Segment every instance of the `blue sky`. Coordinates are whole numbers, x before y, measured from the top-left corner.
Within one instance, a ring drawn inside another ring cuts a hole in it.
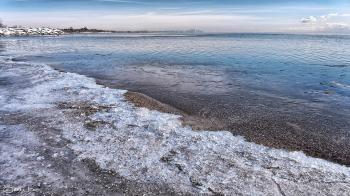
[[[7,25],[40,26],[49,26],[62,28],[71,26],[76,27],[87,26],[91,28],[98,28],[120,30],[173,30],[196,29],[214,32],[284,32],[350,33],[350,0],[256,0],[224,0],[220,1],[208,0],[0,0],[0,17]]]

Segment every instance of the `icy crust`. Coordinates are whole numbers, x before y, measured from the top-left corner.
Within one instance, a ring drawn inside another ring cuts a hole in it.
[[[319,159],[306,156],[301,152],[290,152],[266,147],[245,141],[243,137],[236,137],[225,131],[214,132],[202,131],[196,132],[187,127],[183,127],[177,116],[135,107],[123,98],[125,91],[106,88],[96,84],[94,80],[77,74],[58,72],[45,65],[35,65],[7,62],[0,65],[0,77],[21,78],[22,82],[12,83],[9,90],[0,97],[0,110],[15,112],[19,111],[49,119],[52,127],[62,129],[65,137],[71,141],[70,147],[77,153],[80,159],[93,159],[102,168],[112,170],[128,179],[146,183],[165,184],[178,193],[203,194],[223,194],[230,195],[234,194],[253,195],[350,195],[350,168]],[[42,112],[49,107],[50,113]]]
[[[42,147],[37,136],[28,130],[22,125],[0,125],[0,157],[1,162],[0,169],[0,193],[10,193],[14,191],[8,187],[17,187],[15,188],[29,191],[28,187],[32,186],[33,181],[38,178],[42,180],[45,184],[50,183],[58,183],[59,178],[58,174],[54,172],[41,162],[44,158],[34,150]],[[8,184],[3,185],[3,182],[8,182]]]

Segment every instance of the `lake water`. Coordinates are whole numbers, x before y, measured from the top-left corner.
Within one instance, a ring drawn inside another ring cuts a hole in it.
[[[249,88],[266,93],[294,98],[301,98],[317,102],[349,106],[350,88],[350,36],[270,35],[242,34],[229,34],[228,35],[188,36],[113,35],[83,35],[41,38],[41,37],[6,39],[1,41],[9,53],[20,58],[25,56],[37,61],[50,63],[58,68],[105,79],[116,80],[124,84],[160,86],[180,93],[185,92],[204,94],[230,94],[235,88]]]

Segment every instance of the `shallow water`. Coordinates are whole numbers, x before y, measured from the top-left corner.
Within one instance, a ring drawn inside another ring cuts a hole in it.
[[[60,69],[80,73],[110,81],[131,88],[136,85],[155,87],[180,93],[213,94],[231,95],[238,88],[245,88],[275,95],[293,98],[300,98],[333,105],[350,106],[350,36],[272,35],[244,34],[226,34],[228,35],[178,36],[107,35],[82,35],[55,37],[10,38],[1,40],[8,53],[32,61],[47,62]]]

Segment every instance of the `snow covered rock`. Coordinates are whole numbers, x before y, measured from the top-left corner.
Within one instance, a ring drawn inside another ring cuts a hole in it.
[[[6,28],[0,28],[0,36],[20,36],[39,35],[60,35],[64,34],[64,32],[58,29],[49,28],[43,27],[45,28],[28,28],[24,27],[16,28],[8,27]]]

